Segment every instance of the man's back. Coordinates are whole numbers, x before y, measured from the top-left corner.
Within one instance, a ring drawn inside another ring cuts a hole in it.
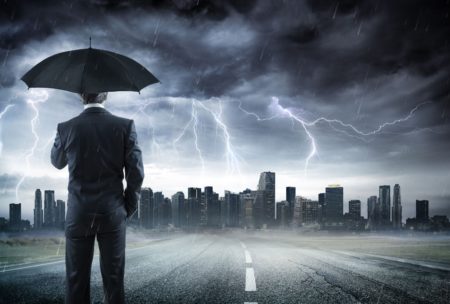
[[[136,210],[144,175],[141,151],[138,145],[134,121],[113,115],[103,108],[101,104],[95,103],[87,107],[79,116],[58,125],[56,138],[51,153],[51,161],[56,168],[61,169],[69,165],[68,204],[65,229],[66,241],[66,304],[90,303],[90,275],[93,256],[95,239],[97,239],[100,251],[100,262],[106,303],[124,303],[124,281],[126,224],[125,217],[130,217]],[[123,191],[124,168],[127,188]]]
[[[127,187],[134,191],[141,186],[144,175],[141,157],[141,152],[137,144],[136,134],[133,121],[113,115],[102,107],[92,107],[84,110],[79,116],[58,125],[58,133],[61,145],[65,153],[69,169],[68,200],[68,208],[77,213],[95,212],[101,214],[111,213],[117,208],[125,204],[124,199],[123,181],[124,175],[123,170],[129,169],[127,180]],[[58,169],[65,166],[64,160],[58,160],[56,150],[52,150],[52,162]],[[133,205],[138,202],[126,202]],[[136,199],[136,197],[129,197],[129,199]]]

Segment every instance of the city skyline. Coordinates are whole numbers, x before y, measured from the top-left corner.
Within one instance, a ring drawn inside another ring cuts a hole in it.
[[[253,190],[248,187],[236,192],[224,189],[223,196],[215,191],[213,186],[206,186],[199,188],[188,187],[186,192],[178,190],[174,195],[143,186],[138,214],[150,212],[151,208],[155,208],[166,200],[170,203],[172,216],[177,212],[172,208],[183,208],[173,201],[186,200],[192,196],[199,196],[194,192],[190,193],[197,188],[202,196],[201,204],[205,204],[203,208],[209,213],[203,215],[204,219],[200,213],[198,221],[208,226],[215,226],[214,222],[220,221],[213,218],[212,214],[220,214],[221,205],[216,213],[212,205],[211,200],[216,202],[220,200],[224,201],[227,207],[230,203],[229,195],[242,195],[249,191],[253,192],[252,205],[261,205],[262,217],[274,219],[276,214],[282,203],[286,201],[287,212],[293,216],[294,210],[294,205],[298,199],[308,202],[318,203],[320,207],[328,204],[333,207],[328,212],[328,218],[338,221],[346,213],[353,217],[356,209],[363,218],[370,220],[370,214],[376,212],[379,218],[374,221],[378,222],[371,227],[391,227],[397,230],[400,226],[395,224],[394,206],[399,203],[401,223],[405,223],[407,218],[415,218],[411,216],[405,216],[402,211],[400,188],[399,184],[394,184],[392,196],[389,185],[379,185],[379,196],[367,196],[367,204],[363,203],[358,199],[345,199],[343,186],[335,184],[326,186],[323,193],[319,192],[315,197],[306,197],[299,194],[295,186],[281,186],[285,189],[283,198],[272,200],[274,193],[270,194],[276,186],[275,172],[265,171],[260,174],[258,185]],[[43,205],[41,189],[36,189],[34,198],[33,221],[29,220],[33,227],[37,217],[41,217],[40,227],[46,227],[55,225],[61,227],[60,219],[65,211],[65,201],[56,198],[54,190],[44,190],[44,203]],[[429,208],[428,200],[415,199],[414,217],[417,211],[417,202],[427,201],[427,213]],[[239,199],[237,209],[245,208],[245,202]],[[142,224],[145,228],[154,225],[153,221]],[[40,216],[36,211],[38,206],[41,206]],[[431,211],[429,217],[438,213]],[[50,213],[42,211],[52,209]],[[390,201],[394,201],[391,207]],[[180,219],[174,220],[180,223]],[[276,215],[278,219],[281,215]],[[369,212],[370,208],[374,209]]]

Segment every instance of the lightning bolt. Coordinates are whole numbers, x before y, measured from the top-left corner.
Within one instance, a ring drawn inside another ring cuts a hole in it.
[[[239,109],[247,115],[255,117],[259,121],[265,121],[272,120],[279,117],[286,117],[292,120],[293,123],[298,123],[305,132],[311,144],[311,148],[309,153],[305,160],[304,173],[306,177],[308,167],[311,160],[317,153],[317,148],[316,141],[313,135],[308,128],[315,126],[321,122],[327,123],[334,131],[343,133],[351,137],[357,138],[361,140],[367,141],[367,137],[373,136],[379,134],[387,127],[402,123],[412,118],[417,110],[423,106],[432,102],[428,101],[416,105],[413,109],[412,108],[406,116],[389,122],[385,122],[381,124],[376,128],[370,131],[362,131],[353,125],[337,119],[329,119],[325,117],[320,117],[310,121],[304,119],[301,115],[293,113],[291,109],[282,107],[279,103],[279,99],[276,97],[272,97],[272,102],[270,106],[276,113],[275,115],[265,118],[253,112],[248,111],[242,108],[242,102],[239,102]],[[342,128],[342,129],[335,127],[337,126]],[[348,131],[352,132],[353,134],[349,133]]]
[[[199,138],[198,133],[198,113],[196,107],[196,102],[195,100],[191,100],[191,117],[187,124],[183,127],[181,132],[175,139],[172,144],[173,145],[175,152],[176,150],[176,145],[187,132],[188,128],[192,125],[192,132],[194,136],[194,145],[201,163],[202,170],[202,174],[204,173],[205,169],[205,160],[204,160],[202,152],[199,145],[198,138]]]
[[[196,105],[211,114],[215,121],[218,128],[222,130],[223,136],[224,141],[226,149],[225,154],[227,162],[227,173],[230,174],[236,172],[240,174],[241,173],[240,168],[238,157],[236,153],[234,152],[234,148],[231,142],[231,137],[229,132],[228,127],[222,118],[222,102],[219,98],[218,103],[219,110],[220,111],[216,112],[209,108],[205,106],[205,104],[201,102],[196,102]]]
[[[34,140],[32,147],[28,151],[25,156],[26,170],[17,184],[15,189],[16,197],[16,202],[19,202],[19,191],[20,187],[24,181],[30,169],[30,159],[34,154],[36,148],[39,141],[39,136],[36,131],[36,126],[39,120],[39,111],[37,105],[40,103],[44,103],[48,98],[48,94],[46,90],[34,90],[29,92],[29,97],[27,100],[27,104],[31,107],[34,112],[34,115],[30,122],[31,128],[31,133],[33,134]]]

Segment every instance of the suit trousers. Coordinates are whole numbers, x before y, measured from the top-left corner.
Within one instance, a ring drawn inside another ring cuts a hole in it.
[[[91,267],[93,258],[95,238],[97,238],[98,245],[100,253],[100,268],[103,282],[104,300],[103,302],[109,304],[120,304],[124,303],[124,281],[126,226],[126,210],[124,206],[121,206],[112,212],[107,214],[86,213],[77,215],[69,209],[67,214],[65,231],[66,239],[66,289],[65,304],[90,304],[90,285]]]

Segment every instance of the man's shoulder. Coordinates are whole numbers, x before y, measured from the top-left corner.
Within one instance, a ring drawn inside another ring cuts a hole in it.
[[[84,123],[86,119],[90,119],[97,120],[100,118],[97,116],[86,116],[78,115],[66,121],[64,121],[57,124],[61,128],[65,128],[80,123]],[[102,116],[102,119],[105,119],[116,124],[122,125],[125,126],[129,126],[132,121],[132,119],[130,119],[113,114],[109,112],[108,115],[106,115]]]

